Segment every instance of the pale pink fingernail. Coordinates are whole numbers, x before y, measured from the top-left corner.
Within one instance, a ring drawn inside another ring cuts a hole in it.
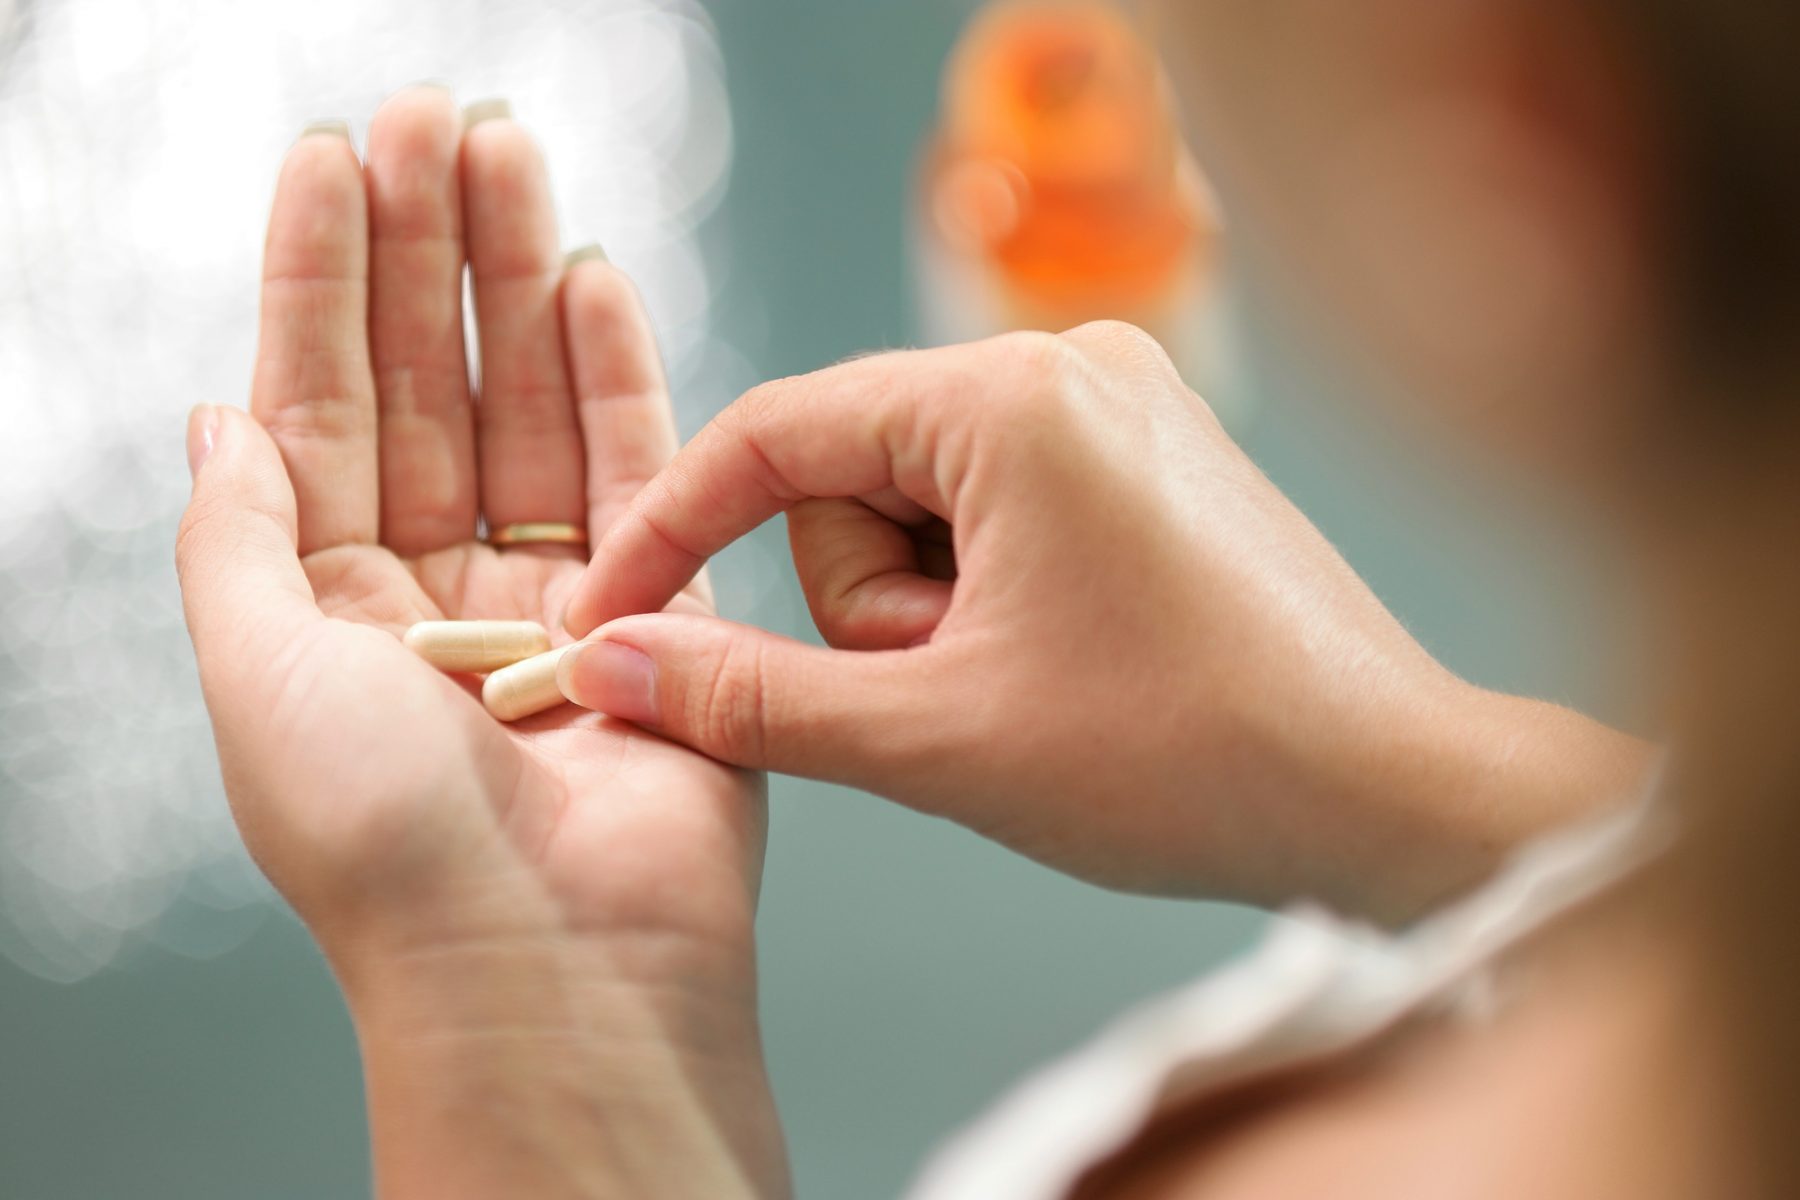
[[[490,98],[476,101],[466,106],[463,111],[464,126],[465,130],[471,129],[482,122],[490,120],[511,120],[513,115],[510,103],[503,98]]]
[[[599,641],[576,646],[564,655],[558,666],[558,684],[566,698],[583,707],[634,723],[654,725],[658,719],[655,690],[655,665],[648,655],[633,647],[606,641]]]
[[[334,119],[309,121],[303,128],[300,136],[303,138],[313,136],[339,137],[347,141],[351,140],[350,128],[347,122]]]
[[[186,434],[186,450],[191,475],[197,475],[202,465],[210,455],[215,445],[219,423],[219,414],[216,407],[204,403],[196,406],[190,411]]]
[[[564,259],[564,269],[567,271],[584,262],[593,261],[608,262],[609,258],[604,249],[599,243],[595,242],[580,246],[566,253]]]

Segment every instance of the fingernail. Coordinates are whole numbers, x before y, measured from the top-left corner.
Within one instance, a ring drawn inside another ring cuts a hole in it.
[[[636,648],[608,641],[598,641],[580,645],[563,656],[558,667],[558,684],[565,697],[583,707],[634,723],[655,725],[658,720],[655,693],[655,665],[648,656]]]
[[[305,125],[300,136],[305,137],[319,135],[340,137],[347,141],[351,140],[351,132],[347,122],[340,120],[316,120]]]
[[[454,90],[453,85],[444,79],[428,78],[415,81],[407,87],[410,89],[432,89],[448,93]]]
[[[511,119],[512,111],[509,101],[499,98],[490,98],[471,103],[463,109],[464,130],[470,129],[484,121],[494,119]]]
[[[593,261],[609,262],[608,256],[602,246],[597,243],[589,243],[569,251],[565,256],[564,261],[565,271],[571,269],[582,262]]]
[[[200,403],[191,410],[188,418],[186,434],[186,450],[191,475],[196,476],[215,446],[219,422],[218,410],[213,406]]]

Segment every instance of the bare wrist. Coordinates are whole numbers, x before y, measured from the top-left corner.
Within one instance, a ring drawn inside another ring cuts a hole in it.
[[[1378,881],[1367,897],[1366,909],[1384,920],[1405,920],[1481,881],[1521,845],[1557,827],[1629,800],[1646,785],[1655,755],[1654,747],[1566,708],[1545,702],[1491,692],[1448,677],[1421,701],[1415,716],[1419,732],[1399,739],[1406,759],[1388,779],[1387,804],[1403,834],[1369,877]]]
[[[764,1071],[756,1025],[753,976],[725,981],[674,974],[659,980],[615,969],[621,948],[549,938],[534,942],[508,939],[404,951],[380,966],[362,961],[346,973],[346,989],[362,1049],[379,1195],[386,1196],[772,1196],[786,1193],[785,1158]]]

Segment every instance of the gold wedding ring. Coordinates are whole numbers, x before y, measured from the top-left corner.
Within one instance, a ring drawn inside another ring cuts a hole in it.
[[[587,532],[582,526],[564,522],[526,522],[505,525],[490,531],[486,540],[491,546],[502,547],[536,544],[584,545],[588,542]]]

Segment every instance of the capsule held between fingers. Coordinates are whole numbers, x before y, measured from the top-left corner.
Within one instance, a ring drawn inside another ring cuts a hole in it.
[[[561,647],[503,668],[487,676],[482,689],[482,700],[488,711],[500,721],[513,722],[558,706],[566,701],[557,683],[557,667],[568,647]]]
[[[404,634],[403,643],[431,665],[447,671],[484,673],[502,668],[548,651],[551,647],[550,635],[543,626],[535,622],[471,620],[467,621],[428,621],[415,624]]]

